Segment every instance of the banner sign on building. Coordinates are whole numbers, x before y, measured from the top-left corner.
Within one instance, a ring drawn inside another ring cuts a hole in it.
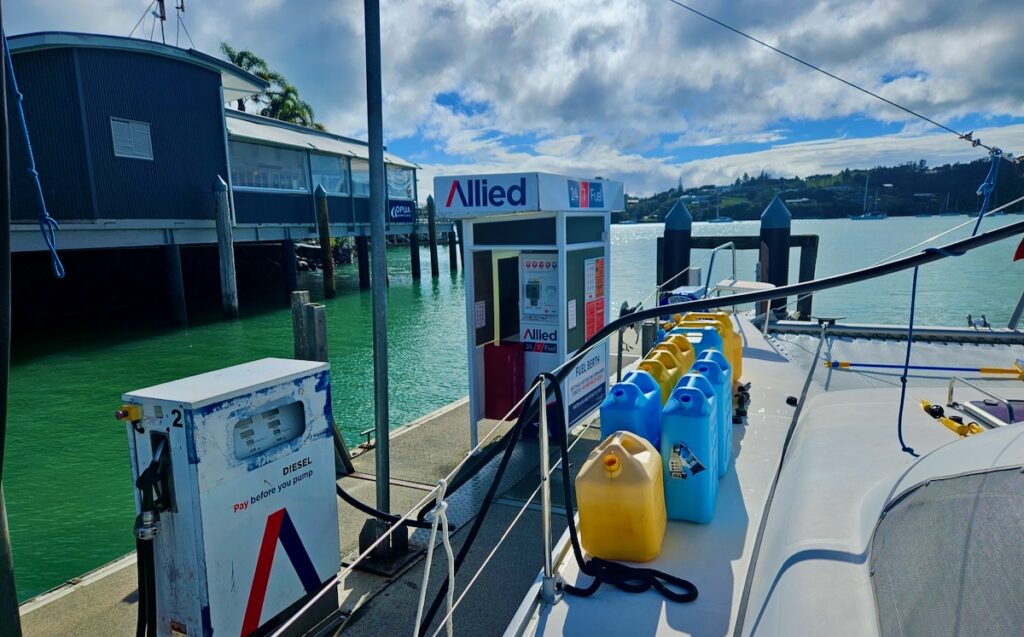
[[[392,223],[412,223],[414,218],[414,207],[412,202],[404,201],[393,201],[389,203],[389,218]]]

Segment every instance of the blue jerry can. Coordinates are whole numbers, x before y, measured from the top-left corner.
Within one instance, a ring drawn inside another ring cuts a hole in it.
[[[716,327],[708,324],[705,326],[692,326],[680,325],[673,328],[668,334],[682,334],[686,335],[693,345],[695,352],[698,357],[705,351],[711,349],[715,349],[719,351],[723,351],[724,345],[723,339],[719,334]]]
[[[703,376],[709,380],[715,390],[717,413],[718,467],[718,478],[724,477],[730,468],[732,456],[732,391],[731,370],[727,367],[723,368],[722,364],[728,365],[723,355],[718,350],[706,350],[694,364],[693,371]]]
[[[671,520],[682,520],[708,524],[713,517],[717,495],[717,410],[715,392],[707,378],[697,374],[688,374],[678,383],[662,413],[662,435],[661,446],[667,517]]]
[[[613,385],[600,407],[601,436],[602,441],[618,431],[627,431],[648,440],[656,449],[660,442],[661,418],[662,406],[660,386],[650,374],[640,369],[626,374],[622,381]]]

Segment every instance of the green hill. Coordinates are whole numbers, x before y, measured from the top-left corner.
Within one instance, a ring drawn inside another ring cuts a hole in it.
[[[937,213],[944,209],[948,197],[948,210],[972,213],[979,209],[981,198],[975,193],[987,174],[990,164],[988,159],[928,168],[925,160],[889,167],[877,167],[870,170],[844,170],[838,174],[816,175],[805,178],[776,178],[765,172],[753,178],[746,175],[728,186],[708,185],[682,190],[675,188],[646,197],[627,197],[626,218],[638,221],[661,221],[681,195],[696,220],[706,220],[715,217],[716,202],[722,215],[739,220],[757,219],[774,196],[780,195],[796,218],[836,218],[861,213],[864,206],[864,187],[866,175],[870,175],[867,207],[894,216],[909,216],[921,213]],[[1020,197],[1024,192],[1024,181],[1009,164],[1003,164],[998,177],[992,207]]]

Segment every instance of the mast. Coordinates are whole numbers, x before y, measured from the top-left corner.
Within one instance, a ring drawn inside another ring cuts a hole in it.
[[[868,188],[869,180],[869,173],[866,173],[865,178],[865,185],[863,199],[863,213],[866,214],[867,212]]]

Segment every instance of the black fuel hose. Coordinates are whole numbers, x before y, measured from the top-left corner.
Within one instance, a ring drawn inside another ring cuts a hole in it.
[[[583,573],[595,579],[586,589],[567,585],[562,586],[566,593],[579,596],[588,596],[596,592],[602,582],[609,583],[626,592],[644,592],[653,587],[668,600],[681,603],[691,602],[698,598],[698,590],[690,581],[653,569],[634,567],[597,558],[584,560],[575,527],[573,504],[573,482],[570,472],[568,452],[568,436],[564,423],[563,398],[560,386],[553,374],[545,372],[537,376],[534,382],[546,380],[551,381],[556,407],[553,411],[556,418],[554,429],[559,432],[558,441],[562,466],[566,513],[574,553]],[[455,561],[454,570],[457,575],[483,524],[508,465],[517,440],[523,427],[540,413],[536,394],[532,394],[524,406],[515,424],[494,446],[503,445],[503,455],[492,482]],[[425,636],[451,584],[447,576],[424,616],[419,637]],[[672,590],[669,585],[683,589],[682,593]],[[537,435],[548,435],[545,431]]]
[[[602,583],[608,583],[626,592],[635,593],[645,592],[653,587],[668,600],[679,603],[695,602],[699,594],[696,586],[691,582],[677,576],[654,569],[632,566],[595,557],[584,559],[575,523],[574,498],[574,482],[572,477],[568,452],[568,435],[564,420],[563,399],[561,387],[554,375],[544,371],[536,378],[549,381],[555,397],[555,431],[560,453],[565,513],[573,552],[581,572],[593,578],[589,586],[582,588],[567,584],[561,584],[562,590],[571,595],[587,597],[596,592]],[[680,588],[683,592],[674,591],[669,585]]]
[[[525,403],[514,426],[493,446],[502,450],[502,456],[494,478],[489,487],[476,517],[455,559],[454,570],[456,575],[464,562],[479,532],[496,495],[498,487],[510,461],[517,440],[523,427],[537,412],[537,401],[534,393]],[[424,637],[439,609],[448,589],[453,583],[446,577],[425,615],[420,630],[419,637]]]
[[[363,513],[393,524],[400,522],[401,518],[402,517],[381,511],[362,502],[346,492],[340,484],[336,484],[336,491],[338,496],[344,501]],[[433,526],[429,523],[412,518],[401,521],[402,526],[430,529]]]
[[[146,606],[147,597],[146,590],[147,586],[146,563],[143,557],[145,540],[136,539],[137,569],[138,603],[139,605],[137,616],[136,633],[136,637],[146,637],[147,626],[146,617],[147,619]]]

